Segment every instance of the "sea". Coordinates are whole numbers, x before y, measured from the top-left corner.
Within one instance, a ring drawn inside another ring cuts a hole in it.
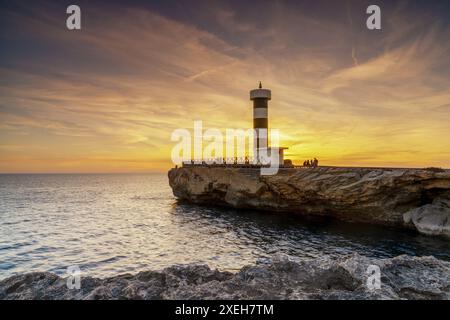
[[[195,205],[178,201],[173,195],[168,183],[167,174],[0,174],[0,280],[16,274],[39,271],[47,271],[62,275],[76,267],[85,275],[103,278],[125,273],[135,273],[146,270],[158,270],[177,264],[200,263],[220,270],[235,271],[246,265],[265,262],[275,257],[286,256],[302,260],[328,256],[334,258],[354,253],[369,257],[384,258],[405,254],[416,256],[433,256],[440,259],[450,261],[450,246],[448,240],[421,235],[413,231],[359,224],[353,224],[330,220],[306,220],[298,215],[286,213],[274,213]]]

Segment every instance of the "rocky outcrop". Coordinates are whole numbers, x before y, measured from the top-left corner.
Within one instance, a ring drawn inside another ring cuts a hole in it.
[[[205,265],[183,265],[173,266],[160,271],[141,272],[134,275],[126,274],[104,279],[81,277],[81,289],[67,289],[66,279],[50,273],[32,273],[11,277],[0,282],[0,299],[450,299],[450,263],[431,257],[419,257],[401,256],[390,259],[370,259],[355,254],[335,260],[324,258],[308,261],[296,261],[286,257],[280,257],[262,264],[244,267],[238,273],[220,272]],[[373,272],[378,267],[380,272],[380,288],[377,287]]]
[[[417,208],[411,210],[404,214],[404,219],[406,223],[412,222],[417,229],[419,231],[424,234],[431,235],[445,235],[450,236],[450,201],[448,200],[436,198],[431,204],[426,204]]]
[[[258,169],[244,168],[194,166],[171,169],[168,174],[169,182],[175,196],[193,203],[231,206],[237,208],[249,208],[276,211],[284,211],[307,215],[327,216],[347,221],[397,226],[416,229],[425,234],[450,236],[450,171],[431,169],[381,169],[359,168],[335,168],[331,167],[282,169],[275,176],[261,176]]]

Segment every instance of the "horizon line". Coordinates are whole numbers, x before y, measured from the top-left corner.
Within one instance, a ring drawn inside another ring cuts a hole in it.
[[[168,169],[160,171],[159,170],[151,171],[146,171],[138,172],[134,171],[112,172],[0,172],[0,175],[33,175],[31,174],[37,175],[54,174],[52,175],[62,174],[60,175],[69,174],[87,174],[85,175],[94,174],[153,174],[164,173],[176,167],[172,167]],[[427,166],[423,167],[405,167],[401,166],[397,167],[393,166],[386,167],[382,166],[341,166],[325,165],[321,165],[317,168],[332,168],[365,169],[401,169],[405,170],[412,169],[416,170],[435,169],[450,170],[450,168],[442,167]],[[178,166],[179,169],[183,166]]]

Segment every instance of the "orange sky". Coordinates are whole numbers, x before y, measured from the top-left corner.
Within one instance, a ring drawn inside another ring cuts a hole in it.
[[[209,2],[207,10],[174,6],[178,14],[164,8],[139,6],[81,6],[84,19],[81,31],[68,31],[65,27],[65,11],[51,3],[26,8],[15,5],[2,9],[1,18],[5,26],[1,32],[0,97],[0,172],[133,172],[164,171],[172,166],[170,152],[175,143],[170,141],[171,132],[178,128],[192,128],[194,120],[202,120],[204,128],[247,128],[252,126],[252,110],[249,93],[260,81],[273,92],[269,108],[269,127],[281,130],[281,145],[288,146],[287,157],[299,162],[315,156],[326,165],[423,167],[427,166],[450,167],[450,48],[448,15],[434,16],[434,8],[409,8],[406,2],[391,2],[383,8],[383,30],[369,32],[365,27],[364,1],[354,4],[342,1],[342,5],[322,8],[300,3],[295,5],[275,1],[261,17],[235,3]]]

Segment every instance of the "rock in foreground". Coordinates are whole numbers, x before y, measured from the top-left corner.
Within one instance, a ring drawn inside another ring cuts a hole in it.
[[[0,299],[450,299],[450,263],[431,257],[420,257],[400,256],[390,259],[370,259],[355,254],[335,260],[325,258],[308,261],[294,261],[284,257],[265,264],[244,267],[238,273],[220,272],[205,265],[182,265],[170,267],[158,272],[153,271],[141,272],[135,275],[126,274],[104,279],[86,277],[81,279],[81,289],[68,289],[65,279],[50,273],[32,273],[11,277],[0,282]],[[377,265],[381,272],[381,289],[370,289],[367,285],[369,265]]]
[[[168,172],[169,182],[175,196],[193,203],[223,205],[238,208],[248,208],[291,212],[309,216],[314,215],[327,216],[346,221],[396,226],[415,229],[424,234],[450,236],[450,170],[412,169],[330,168],[281,169],[277,175],[269,176],[261,176],[258,169],[194,166],[172,169]]]

